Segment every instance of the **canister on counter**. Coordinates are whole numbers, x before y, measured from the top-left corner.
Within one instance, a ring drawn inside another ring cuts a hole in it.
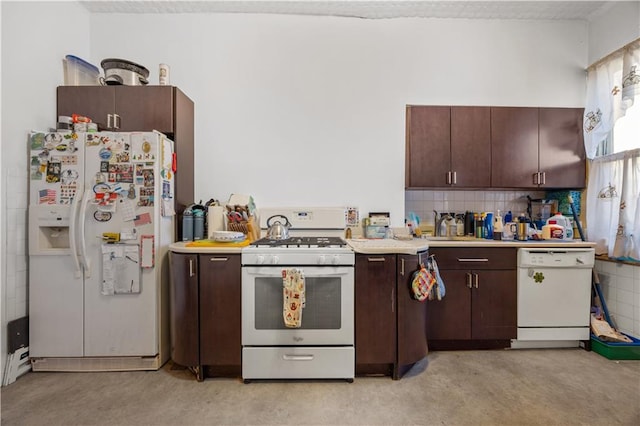
[[[170,83],[169,74],[170,70],[168,65],[163,63],[162,62],[159,66],[159,85],[169,85]]]

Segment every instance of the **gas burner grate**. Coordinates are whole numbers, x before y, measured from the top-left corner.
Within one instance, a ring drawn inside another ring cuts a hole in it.
[[[346,243],[342,238],[338,237],[288,237],[290,238],[280,240],[265,238],[252,242],[251,245],[258,247],[285,247],[289,248],[306,247],[345,247]]]

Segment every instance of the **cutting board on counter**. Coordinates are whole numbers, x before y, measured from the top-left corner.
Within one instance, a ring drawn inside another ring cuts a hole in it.
[[[245,247],[250,244],[250,240],[246,239],[242,241],[234,242],[222,242],[206,239],[194,241],[185,244],[186,247],[208,247],[225,248],[223,247],[232,248]]]

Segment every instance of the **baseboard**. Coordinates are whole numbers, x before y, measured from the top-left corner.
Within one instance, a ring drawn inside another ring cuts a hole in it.
[[[147,357],[93,357],[71,358],[31,358],[32,371],[67,372],[95,372],[118,371],[157,370],[163,365],[159,355]]]

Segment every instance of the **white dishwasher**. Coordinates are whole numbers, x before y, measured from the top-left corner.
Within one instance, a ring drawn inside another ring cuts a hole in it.
[[[517,339],[512,342],[512,348],[542,347],[574,347],[590,338],[590,315],[592,274],[595,252],[593,248],[544,248],[520,248],[518,252],[517,307]]]

